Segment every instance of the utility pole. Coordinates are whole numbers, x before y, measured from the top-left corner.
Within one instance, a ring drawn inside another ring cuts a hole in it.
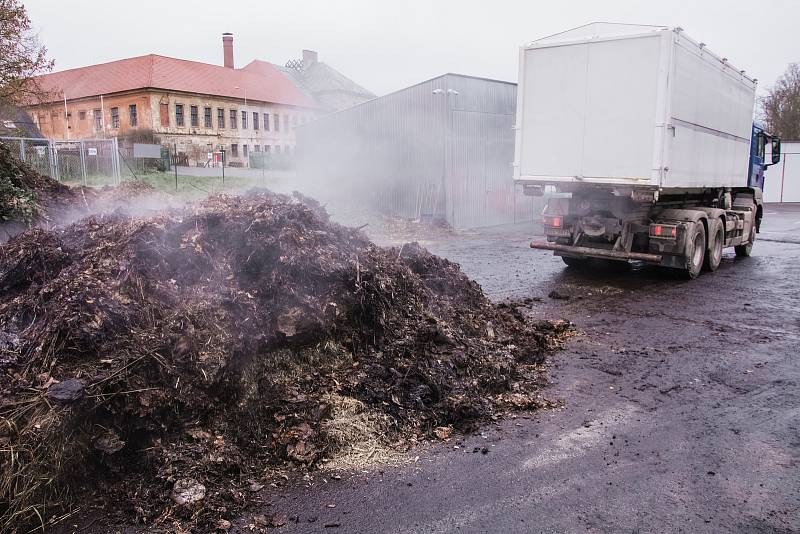
[[[101,122],[102,138],[105,139],[105,131],[106,133],[105,124],[104,99],[104,98],[102,94],[100,95],[101,111]]]
[[[235,87],[233,88],[237,90],[242,89],[244,93],[244,105],[246,110],[247,108],[247,91],[246,87],[235,86]]]
[[[65,92],[62,92],[64,99],[64,119],[65,121],[64,126],[65,136],[67,141],[70,141],[69,125],[67,105],[67,98]]]

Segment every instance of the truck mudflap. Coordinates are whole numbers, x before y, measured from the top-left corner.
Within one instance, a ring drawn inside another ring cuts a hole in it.
[[[536,249],[551,250],[557,253],[563,253],[567,255],[585,256],[608,259],[625,260],[634,260],[661,264],[663,255],[658,254],[618,251],[586,247],[567,245],[549,242],[539,242],[535,241],[530,243],[530,247]]]

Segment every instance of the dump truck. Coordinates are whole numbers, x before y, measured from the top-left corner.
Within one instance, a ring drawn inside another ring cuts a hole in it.
[[[737,256],[749,256],[762,221],[764,169],[780,160],[780,140],[753,122],[756,81],[677,27],[593,23],[528,43],[520,48],[514,170],[514,179],[529,196],[550,195],[542,214],[546,241],[532,241],[531,248],[552,250],[569,266],[585,265],[588,261],[641,262],[677,269],[690,278],[718,269],[724,248],[733,247]]]

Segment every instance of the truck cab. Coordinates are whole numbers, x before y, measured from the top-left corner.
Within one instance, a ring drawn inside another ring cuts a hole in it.
[[[764,170],[771,165],[777,164],[780,160],[781,150],[781,141],[779,137],[770,134],[765,131],[764,127],[757,123],[754,123],[752,129],[748,175],[748,187],[757,188],[763,191],[764,187]]]

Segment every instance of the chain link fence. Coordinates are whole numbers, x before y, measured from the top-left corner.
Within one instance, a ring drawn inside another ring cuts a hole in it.
[[[121,179],[119,148],[116,138],[73,141],[60,141],[44,139],[13,137],[0,137],[0,141],[10,147],[12,151],[41,174],[46,175],[61,182],[91,186],[118,185]]]
[[[292,153],[251,152],[249,155],[249,167],[255,169],[278,170],[290,170],[294,169],[294,157]]]

